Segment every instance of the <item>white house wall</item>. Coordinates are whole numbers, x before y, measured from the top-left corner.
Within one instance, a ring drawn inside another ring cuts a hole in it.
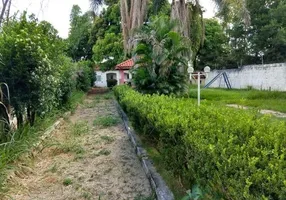
[[[244,66],[238,69],[214,70],[209,73],[205,83],[207,83],[210,81],[218,74],[225,71],[227,74],[231,84],[232,88],[240,89],[250,87],[261,90],[269,90],[286,91],[286,63],[276,63],[278,64],[256,65]],[[222,76],[216,80],[210,87],[217,87],[226,88],[226,85]]]
[[[94,86],[99,87],[107,87],[107,79],[106,74],[110,73],[114,73],[116,74],[116,78],[118,85],[119,83],[119,77],[120,79],[119,71],[115,70],[113,71],[104,71],[106,72],[100,71],[95,71],[96,75],[97,76],[101,76],[101,80],[99,80],[101,81],[97,80],[94,82]]]
[[[124,70],[124,73],[128,73],[129,75],[129,80],[133,79],[132,78],[132,72],[131,74],[129,70]]]
[[[107,87],[107,79],[106,74],[111,73],[115,73],[116,75],[116,79],[118,84],[120,83],[121,75],[120,77],[120,72],[117,70],[113,70],[115,71],[104,71],[106,72],[100,71],[95,71],[95,76],[101,76],[101,81],[97,80],[94,82],[94,86],[99,87]],[[132,79],[132,75],[129,70],[124,70],[124,73],[128,73],[129,75],[129,80]]]

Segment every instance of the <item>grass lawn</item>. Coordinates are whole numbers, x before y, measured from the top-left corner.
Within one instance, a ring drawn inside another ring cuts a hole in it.
[[[270,91],[249,90],[245,89],[232,89],[230,90],[226,89],[208,88],[206,89],[202,88],[201,93],[201,97],[202,103],[209,103],[209,102],[217,104],[237,104],[241,105],[248,106],[260,109],[266,109],[278,111],[286,113],[286,92]],[[197,91],[196,87],[191,87],[190,92],[190,98],[197,99]]]

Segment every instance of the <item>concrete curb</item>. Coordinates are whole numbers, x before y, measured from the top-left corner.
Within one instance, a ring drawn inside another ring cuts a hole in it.
[[[155,192],[158,200],[174,200],[174,196],[173,194],[168,187],[163,179],[157,171],[148,157],[146,150],[139,145],[139,141],[137,140],[135,136],[135,132],[130,125],[128,117],[121,107],[117,101],[115,101],[116,106],[121,117],[123,119],[124,127],[131,142],[133,147],[134,147],[135,151],[141,162],[141,164],[148,178],[152,188]]]
[[[34,143],[34,147],[39,147],[45,139],[46,139],[51,136],[54,131],[60,126],[61,126],[64,120],[63,118],[59,118],[54,124],[47,128],[41,137],[40,136],[39,143],[38,141],[35,145]],[[64,112],[63,117],[69,117],[71,114],[71,112],[69,111],[65,113]]]
[[[40,136],[39,142],[35,143],[34,146],[35,147],[39,147],[41,145],[44,140],[51,136],[54,131],[62,124],[63,120],[62,118],[58,120],[52,125],[47,129],[46,130],[41,137]]]

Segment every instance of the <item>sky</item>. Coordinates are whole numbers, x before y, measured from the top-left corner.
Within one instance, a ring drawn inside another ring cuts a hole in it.
[[[39,20],[45,20],[49,22],[59,31],[59,35],[64,38],[68,38],[69,26],[69,19],[72,6],[76,4],[80,6],[83,12],[88,11],[90,8],[89,0],[12,0],[11,12],[13,13],[19,11],[26,11],[29,13],[34,13]],[[211,0],[201,0],[201,4],[207,12],[204,13],[204,17],[209,18],[214,16],[214,5]]]

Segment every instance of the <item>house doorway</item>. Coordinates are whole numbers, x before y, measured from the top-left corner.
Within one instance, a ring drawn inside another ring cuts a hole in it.
[[[112,80],[110,79],[117,80],[117,74],[115,73],[107,73],[106,76],[106,80]]]

